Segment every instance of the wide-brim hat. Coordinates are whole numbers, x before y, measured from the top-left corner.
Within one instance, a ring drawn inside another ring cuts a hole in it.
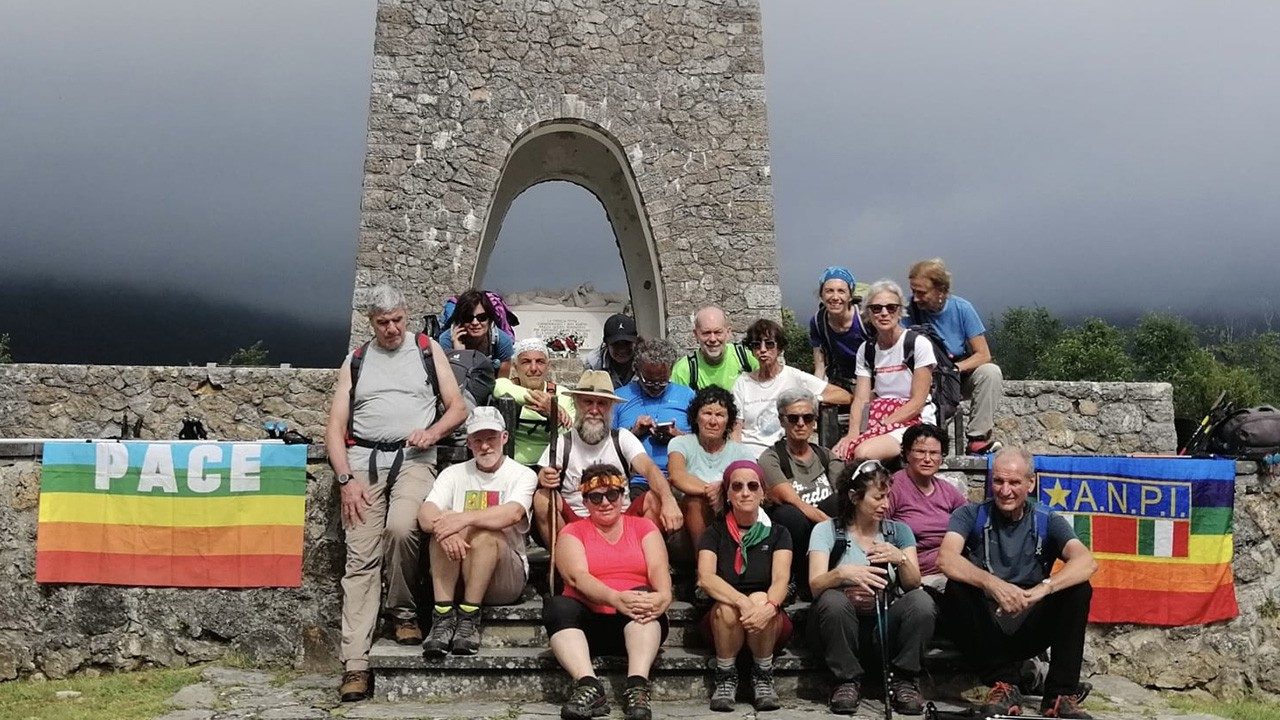
[[[617,402],[622,400],[614,391],[612,380],[608,372],[601,370],[585,370],[578,382],[573,388],[565,390],[566,394],[588,396],[604,398]]]

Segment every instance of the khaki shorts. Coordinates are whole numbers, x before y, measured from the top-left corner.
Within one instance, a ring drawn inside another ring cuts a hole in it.
[[[509,544],[504,544],[504,548],[499,554],[494,572],[483,600],[484,605],[508,605],[517,602],[522,595],[527,582],[527,574],[523,557]]]

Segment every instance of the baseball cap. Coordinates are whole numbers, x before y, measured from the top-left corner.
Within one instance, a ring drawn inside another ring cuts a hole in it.
[[[470,414],[465,425],[466,433],[470,435],[483,430],[495,430],[501,432],[506,430],[505,422],[501,413],[498,408],[490,406],[477,406]]]
[[[603,337],[606,344],[623,341],[634,341],[638,339],[635,319],[620,313],[611,316],[607,319],[604,326]]]

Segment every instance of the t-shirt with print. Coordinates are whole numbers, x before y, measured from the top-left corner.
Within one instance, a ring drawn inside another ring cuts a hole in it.
[[[881,529],[876,532],[875,542],[885,541],[902,550],[916,545],[916,540],[910,528],[901,522],[887,520],[882,522]],[[821,552],[829,556],[834,548],[835,540],[834,525],[835,519],[814,526],[810,539],[809,553]],[[848,533],[849,540],[844,553],[836,565],[849,565],[866,566],[870,564],[864,550],[854,538],[852,533]],[[891,564],[889,569],[890,581],[896,581],[896,571]],[[886,539],[886,529],[892,530]]]
[[[679,453],[683,456],[687,473],[709,484],[723,480],[723,472],[733,461],[754,459],[750,450],[740,443],[732,440],[727,440],[721,450],[713,454],[706,451],[699,442],[696,434],[689,433],[672,439],[667,448],[668,454]]]
[[[954,512],[949,523],[948,532],[955,532],[965,537],[965,557],[975,565],[984,569],[984,557],[990,557],[990,573],[1005,581],[1023,588],[1030,588],[1048,577],[1054,561],[1062,556],[1062,552],[1068,542],[1076,538],[1073,527],[1060,515],[1051,511],[1046,536],[1043,540],[1040,562],[1036,561],[1035,547],[1037,543],[1032,505],[1028,502],[1022,518],[1016,522],[1009,522],[998,509],[992,506],[990,512],[991,530],[989,534],[979,531],[973,539],[970,534],[976,522],[978,503],[967,504]],[[984,552],[984,535],[989,535],[986,542],[986,552]]]
[[[759,368],[759,362],[752,353],[743,349],[747,362],[747,367],[743,367],[739,360],[738,353],[739,344],[730,343],[725,346],[721,362],[717,365],[711,365],[705,361],[700,350],[694,352],[697,366],[698,382],[695,391],[711,385],[719,386],[730,392],[738,375]],[[692,387],[688,357],[677,359],[672,369],[671,378],[672,382]]]
[[[874,339],[867,342],[875,343],[875,367],[874,394],[878,397],[896,398],[910,400],[913,370],[905,365],[903,349],[908,332],[903,330],[892,347],[886,349],[879,346]],[[914,347],[914,368],[932,367],[937,364],[932,343],[922,334],[916,333]],[[857,376],[871,378],[871,370],[867,365],[864,348],[859,349],[857,363]],[[921,414],[921,423],[935,423],[936,414],[934,404],[927,399]]]
[[[583,544],[589,573],[596,579],[614,590],[625,591],[649,586],[647,563],[643,548],[643,541],[649,534],[658,532],[656,525],[646,518],[623,515],[619,520],[624,524],[622,533],[616,543],[609,543],[589,519],[578,520],[567,525],[562,534],[577,538]],[[595,612],[603,614],[616,614],[617,610],[611,606],[592,604],[570,585],[566,585],[563,595],[580,600]]]
[[[746,565],[741,576],[734,571],[734,560],[738,544],[732,539],[724,518],[718,518],[709,525],[700,538],[698,545],[698,551],[709,551],[716,554],[716,571],[718,576],[725,580],[735,589],[745,594],[768,590],[772,582],[772,558],[775,551],[793,549],[792,539],[788,530],[780,524],[773,524],[766,540],[749,549],[745,555]],[[744,534],[748,528],[742,528]]]
[[[739,376],[733,386],[733,395],[742,425],[741,441],[757,457],[784,436],[777,410],[777,399],[784,392],[792,389],[806,391],[816,397],[821,395],[827,384],[824,380],[791,366],[781,366],[779,374],[765,381],[760,381],[745,373]]]
[[[771,488],[784,483],[790,484],[801,500],[815,507],[833,494],[835,480],[844,469],[843,461],[831,454],[828,468],[824,468],[818,450],[813,449],[810,458],[803,462],[789,456],[789,460],[792,468],[792,478],[787,478],[780,465],[777,447],[771,447],[760,455],[758,462],[764,472],[767,486]]]
[[[985,327],[977,311],[970,302],[958,296],[950,295],[939,313],[928,312],[917,306],[912,307],[919,321],[931,324],[941,337],[948,352],[954,359],[970,355],[969,340],[985,333]],[[909,315],[904,324],[912,321]]]
[[[902,522],[910,527],[917,540],[917,551],[921,573],[925,575],[938,573],[937,560],[941,541],[947,530],[953,511],[967,504],[967,499],[956,487],[940,476],[934,476],[932,492],[926,496],[903,469],[892,475],[892,483],[888,497],[889,504],[886,517]]]
[[[442,511],[464,512],[484,509],[510,503],[517,503],[524,509],[524,516],[520,521],[504,529],[503,533],[509,545],[522,559],[528,572],[525,536],[530,526],[529,518],[533,494],[537,486],[537,475],[529,468],[507,457],[492,474],[480,470],[474,459],[446,467],[436,479],[424,502],[432,503]]]
[[[633,381],[615,391],[622,401],[614,405],[614,427],[631,428],[638,418],[646,415],[651,417],[658,423],[672,422],[683,434],[691,432],[687,417],[687,410],[696,393],[686,386],[670,382],[659,397],[653,397],[646,393],[637,381]],[[669,438],[661,439],[652,432],[646,435],[642,441],[645,450],[663,472],[667,474],[667,461]]]
[[[618,458],[612,437],[607,436],[597,445],[588,445],[578,434],[576,428],[561,434],[559,438],[555,463],[558,467],[564,456],[566,443],[572,442],[568,468],[560,468],[562,481],[561,492],[564,502],[580,517],[586,517],[587,513],[579,487],[583,470],[592,465],[602,463],[613,465],[623,471],[624,476],[629,475],[632,463],[645,452],[641,443],[628,429],[615,429],[624,458]],[[549,447],[542,452],[537,464],[544,467],[550,464]],[[629,505],[630,499],[625,492],[622,498],[624,511]]]

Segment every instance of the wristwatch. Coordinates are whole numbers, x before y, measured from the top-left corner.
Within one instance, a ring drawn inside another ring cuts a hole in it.
[[[1046,578],[1039,584],[1045,585],[1047,594],[1052,594],[1054,590],[1053,586],[1050,578]]]
[[[354,476],[350,474],[346,473],[341,473],[336,476],[336,480],[339,485],[345,485],[352,480]]]

